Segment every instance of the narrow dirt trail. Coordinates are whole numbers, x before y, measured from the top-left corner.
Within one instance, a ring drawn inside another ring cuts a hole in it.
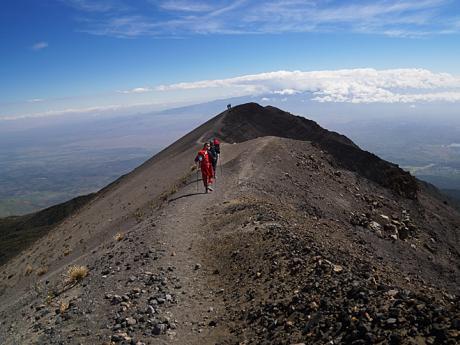
[[[157,235],[162,241],[162,249],[167,254],[159,260],[158,264],[164,267],[171,267],[178,278],[180,283],[180,292],[176,296],[176,303],[168,312],[172,320],[177,321],[177,328],[170,336],[170,343],[185,344],[216,344],[232,338],[228,328],[222,321],[226,315],[226,307],[221,290],[222,284],[217,283],[219,278],[216,267],[211,266],[216,258],[209,257],[209,253],[204,249],[210,240],[219,240],[214,235],[213,230],[205,225],[208,212],[212,212],[214,205],[226,202],[235,197],[245,182],[249,180],[254,172],[251,158],[257,154],[274,139],[269,137],[264,140],[256,149],[246,153],[243,147],[236,147],[232,145],[226,145],[223,149],[226,154],[225,159],[220,163],[224,165],[229,161],[241,155],[245,156],[244,163],[240,166],[231,168],[227,164],[222,170],[219,165],[213,192],[205,194],[203,185],[201,180],[196,184],[196,173],[191,177],[187,185],[170,198],[168,205],[162,210],[162,216],[157,222]]]
[[[169,317],[176,323],[177,329],[170,333],[169,343],[186,344],[215,344],[220,340],[228,338],[227,330],[219,323],[220,315],[224,313],[224,304],[219,289],[209,283],[209,277],[215,273],[213,267],[208,267],[203,263],[207,253],[203,252],[203,244],[207,239],[206,232],[203,225],[209,207],[224,200],[227,188],[229,183],[227,178],[223,178],[219,169],[217,182],[214,186],[214,192],[205,194],[200,175],[197,192],[196,179],[196,174],[194,174],[188,184],[177,192],[170,200],[168,205],[162,210],[162,215],[157,222],[157,235],[166,254],[158,261],[159,265],[173,270],[179,281],[176,287],[176,304],[168,310]]]

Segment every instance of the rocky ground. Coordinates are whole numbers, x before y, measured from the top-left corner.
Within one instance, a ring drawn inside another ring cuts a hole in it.
[[[189,169],[179,185],[137,210],[135,218],[122,223],[100,240],[85,244],[89,249],[74,258],[71,254],[62,259],[71,258],[62,269],[37,276],[37,272],[29,273],[30,285],[22,291],[6,287],[0,309],[0,344],[371,344],[455,344],[460,342],[460,259],[459,236],[460,216],[441,200],[436,199],[421,186],[416,199],[406,198],[345,168],[320,147],[309,142],[271,137],[264,137],[237,144],[223,144],[223,161],[214,192],[205,195],[200,181],[196,182],[196,172]],[[70,281],[66,269],[75,263],[88,268],[88,275]],[[98,220],[108,225],[116,215],[111,213],[109,220]],[[80,228],[76,217],[69,226]]]

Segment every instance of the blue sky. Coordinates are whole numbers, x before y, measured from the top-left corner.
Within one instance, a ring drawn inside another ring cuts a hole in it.
[[[148,107],[165,106],[254,93],[313,93],[316,100],[322,102],[460,102],[460,1],[451,0],[303,1],[296,0],[274,1],[260,1],[118,0],[17,0],[2,3],[0,17],[0,118],[68,114]]]

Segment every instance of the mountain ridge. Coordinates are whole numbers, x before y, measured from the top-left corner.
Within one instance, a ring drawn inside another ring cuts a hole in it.
[[[324,130],[310,140],[273,136],[281,131],[291,136],[304,135],[316,125],[274,108],[247,104],[223,112],[169,146],[136,169],[108,186],[28,248],[1,267],[0,306],[0,342],[13,344],[108,343],[158,343],[223,344],[300,343],[401,343],[403,339],[428,343],[458,340],[459,291],[460,275],[459,214],[420,186],[411,196],[412,185],[384,184],[365,177],[384,167],[386,172],[377,176],[388,177],[388,170],[404,183],[407,175],[395,166],[358,150],[355,145],[344,137]],[[214,193],[204,194],[197,172],[191,168],[194,156],[204,141],[215,136],[223,139],[221,162]],[[89,275],[69,288],[65,283],[68,268],[75,264],[89,268]],[[348,168],[341,152],[361,155],[363,163]],[[376,165],[367,172],[362,167],[369,162]],[[263,114],[279,120],[268,124]],[[295,124],[304,123],[300,130]]]

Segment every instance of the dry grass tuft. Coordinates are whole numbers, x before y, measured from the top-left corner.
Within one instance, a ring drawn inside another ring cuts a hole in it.
[[[86,277],[89,271],[87,267],[83,266],[73,265],[68,269],[67,276],[67,281],[70,283],[81,281],[84,277]]]
[[[173,185],[170,190],[164,192],[160,195],[160,199],[163,201],[167,201],[170,196],[178,192],[178,187],[177,185]]]
[[[64,301],[61,301],[59,305],[59,310],[61,314],[65,313],[69,308],[69,303]]]
[[[114,236],[114,240],[119,241],[123,240],[124,239],[124,235],[123,234],[119,232],[120,233],[118,233]]]
[[[47,273],[48,272],[48,268],[46,267],[41,267],[39,268],[38,268],[36,272],[37,276],[41,276]]]
[[[29,264],[26,267],[25,272],[25,276],[29,276],[33,271],[33,267]]]
[[[187,176],[189,175],[182,177],[180,181],[180,185],[183,186],[187,184],[188,178],[189,176]]]
[[[144,214],[143,213],[140,209],[137,209],[133,214],[136,219],[136,220],[138,223],[142,221],[143,219]]]

